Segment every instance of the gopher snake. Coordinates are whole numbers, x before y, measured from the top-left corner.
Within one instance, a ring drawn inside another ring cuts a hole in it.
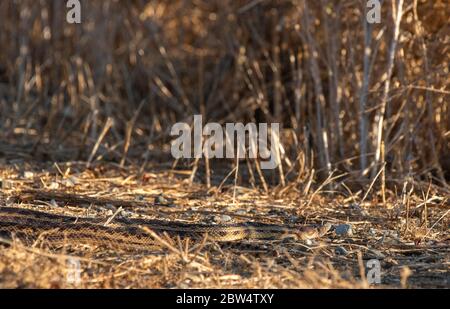
[[[157,220],[116,218],[111,225],[103,226],[104,220],[96,218],[79,218],[70,216],[53,214],[39,211],[13,207],[0,207],[0,236],[14,236],[22,240],[34,240],[38,237],[44,238],[49,244],[63,244],[69,242],[99,245],[115,245],[122,248],[147,248],[155,243],[154,237],[149,234],[149,230],[155,233],[165,233],[182,237],[197,238],[204,238],[206,234],[208,239],[219,242],[234,241],[246,239],[282,239],[287,236],[292,236],[304,240],[320,237],[327,233],[331,227],[330,223],[320,226],[286,227],[278,225],[250,222],[222,225],[190,224]]]

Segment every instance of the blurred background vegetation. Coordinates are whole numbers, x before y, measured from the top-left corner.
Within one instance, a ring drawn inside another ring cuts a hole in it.
[[[63,160],[109,160],[124,165],[136,164],[145,170],[151,162],[173,161],[170,156],[170,126],[178,121],[191,121],[194,114],[202,114],[205,122],[280,122],[282,126],[283,166],[270,183],[325,177],[335,170],[367,184],[384,166],[388,179],[395,180],[408,175],[418,179],[430,179],[445,187],[450,175],[450,117],[449,90],[450,7],[447,1],[399,0],[383,0],[381,24],[366,24],[366,1],[308,0],[276,1],[262,0],[82,1],[82,24],[67,24],[65,0],[9,0],[0,2],[0,156],[15,159],[19,153],[28,153],[27,159],[54,161]],[[181,162],[201,172],[216,165],[193,160]],[[257,168],[254,162],[247,162],[242,170]]]

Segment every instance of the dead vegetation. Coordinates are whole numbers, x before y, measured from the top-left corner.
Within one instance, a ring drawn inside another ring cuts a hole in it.
[[[449,287],[449,212],[450,142],[449,7],[444,1],[400,0],[384,1],[381,24],[364,23],[365,1],[101,1],[84,1],[81,25],[66,24],[64,1],[2,1],[0,5],[0,206],[27,207],[43,211],[110,218],[122,206],[122,216],[147,216],[197,222],[263,221],[277,223],[328,223],[352,226],[353,235],[333,233],[315,243],[279,242],[250,243],[244,251],[211,243],[194,243],[176,239],[160,239],[160,248],[151,252],[120,252],[107,248],[69,246],[51,250],[41,241],[31,247],[3,237],[0,253],[0,287],[327,287],[368,288],[366,262],[370,259],[381,260],[382,286],[401,287]],[[257,160],[196,159],[175,161],[170,156],[170,127],[177,121],[191,122],[193,114],[201,114],[205,122],[279,122],[282,126],[282,164],[274,171],[261,171]],[[154,199],[161,193],[175,200],[171,207],[154,204]],[[80,280],[70,281],[73,257],[81,271]]]
[[[155,234],[156,246],[145,250],[117,250],[112,242],[110,246],[68,245],[56,248],[47,246],[44,235],[31,246],[26,246],[18,240],[2,238],[3,248],[0,254],[0,284],[4,287],[167,287],[226,287],[253,288],[336,287],[347,288],[370,287],[365,278],[368,272],[367,261],[373,259],[380,260],[382,286],[401,287],[447,287],[449,262],[448,229],[448,200],[430,185],[421,197],[409,191],[403,204],[395,195],[387,195],[387,208],[380,202],[363,202],[355,196],[345,198],[344,194],[314,193],[305,196],[291,190],[282,195],[263,196],[258,191],[242,187],[228,187],[219,192],[208,192],[202,184],[190,185],[188,176],[178,177],[171,172],[147,173],[140,178],[136,176],[137,169],[98,164],[87,171],[82,163],[44,167],[43,172],[23,171],[12,169],[3,172],[1,177],[8,180],[14,188],[3,190],[2,206],[24,207],[51,213],[103,218],[106,224],[121,206],[118,216],[176,220],[184,222],[226,223],[249,221],[283,224],[296,224],[330,222],[335,226],[348,225],[353,232],[343,234],[337,231],[309,244],[293,240],[273,241],[244,241],[228,244],[172,238]],[[174,201],[169,205],[157,205],[154,201],[162,192]],[[81,280],[72,282],[69,278],[77,270]],[[73,261],[77,261],[77,269],[73,269]],[[91,176],[98,173],[102,178]]]

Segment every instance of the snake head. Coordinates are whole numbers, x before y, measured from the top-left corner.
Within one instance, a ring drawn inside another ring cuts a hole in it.
[[[323,236],[329,232],[334,229],[334,225],[329,222],[325,223],[320,229],[320,236]]]
[[[307,240],[321,237],[323,236],[330,231],[332,227],[331,223],[327,222],[327,223],[321,226],[317,227],[309,226],[302,229],[297,233],[298,238],[303,240]]]

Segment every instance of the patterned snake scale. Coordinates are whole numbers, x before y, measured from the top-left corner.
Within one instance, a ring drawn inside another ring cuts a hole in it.
[[[146,231],[150,230],[158,234],[167,233],[168,235],[201,239],[207,234],[207,239],[219,242],[228,242],[246,239],[282,239],[289,236],[304,240],[317,238],[326,234],[332,228],[330,223],[320,226],[285,227],[278,225],[250,222],[222,225],[192,224],[159,220],[115,218],[110,225],[104,226],[105,219],[67,216],[14,207],[0,207],[0,237],[10,238],[14,235],[22,241],[31,242],[39,237],[54,245],[61,245],[68,242],[81,244],[108,245],[114,245],[125,248],[145,248],[155,245],[155,238]]]

